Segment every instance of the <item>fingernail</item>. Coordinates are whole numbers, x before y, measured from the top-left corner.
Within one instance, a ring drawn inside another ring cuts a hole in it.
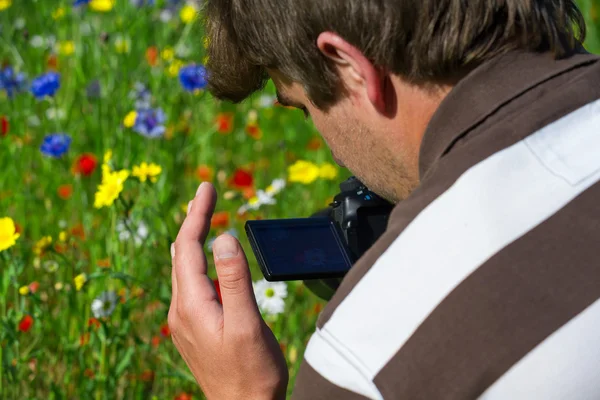
[[[202,182],[199,186],[196,193],[196,196],[199,195],[203,187],[206,183],[207,182]]]
[[[192,200],[190,201],[189,202],[187,208],[187,213],[188,215],[191,211],[193,200]]]
[[[221,236],[214,241],[213,248],[213,252],[217,259],[224,259],[231,258],[237,256],[239,249],[236,239],[230,236],[226,235],[225,236]]]
[[[170,249],[171,257],[174,258],[175,256],[175,247],[174,243],[172,243]]]

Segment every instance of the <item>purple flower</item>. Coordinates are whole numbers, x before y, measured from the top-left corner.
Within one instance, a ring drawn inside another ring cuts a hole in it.
[[[62,133],[58,133],[45,136],[41,145],[40,150],[44,155],[55,158],[59,158],[67,152],[70,146],[72,140],[70,136],[66,134]]]
[[[27,83],[25,74],[21,73],[15,73],[12,67],[8,66],[3,69],[0,69],[0,90],[4,89],[7,93],[8,97],[12,97],[15,92],[24,91]]]
[[[185,90],[189,91],[193,91],[203,89],[207,86],[207,72],[203,65],[199,65],[193,64],[184,67],[180,69],[179,74],[179,79],[181,83]]]
[[[148,138],[157,138],[163,136],[165,132],[165,128],[164,124],[166,119],[164,112],[159,108],[155,109],[146,109],[138,110],[136,120],[132,130]]]
[[[40,99],[46,96],[53,96],[60,87],[60,75],[54,72],[50,72],[35,78],[32,82],[31,87],[31,91],[36,98]]]

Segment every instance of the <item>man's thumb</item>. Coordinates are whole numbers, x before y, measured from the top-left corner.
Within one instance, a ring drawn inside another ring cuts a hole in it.
[[[236,323],[243,323],[243,320],[251,320],[255,323],[256,317],[260,318],[260,313],[257,306],[252,285],[251,275],[246,257],[242,248],[238,240],[234,237],[228,234],[223,234],[215,240],[212,247],[213,251],[217,274],[221,292],[225,322]]]

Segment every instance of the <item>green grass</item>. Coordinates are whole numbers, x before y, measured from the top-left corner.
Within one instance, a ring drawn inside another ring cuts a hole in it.
[[[182,24],[177,13],[169,23],[159,21],[159,6],[136,9],[124,0],[108,13],[74,12],[70,1],[46,0],[15,0],[11,8],[0,12],[0,61],[26,73],[30,79],[48,70],[52,49],[32,47],[32,37],[53,35],[58,42],[74,41],[75,54],[57,56],[57,70],[61,75],[61,87],[52,100],[37,100],[27,91],[10,99],[0,92],[0,114],[11,123],[8,135],[0,138],[0,217],[12,217],[22,232],[15,246],[0,253],[0,398],[57,399],[172,399],[184,392],[203,399],[200,390],[168,337],[161,336],[161,326],[166,325],[171,279],[169,248],[185,215],[182,206],[192,198],[200,181],[195,170],[205,164],[215,170],[213,181],[220,196],[217,211],[229,212],[230,225],[212,229],[211,238],[227,229],[236,228],[250,261],[254,280],[262,278],[243,232],[244,218],[237,218],[237,210],[246,200],[227,182],[237,168],[252,169],[255,189],[264,189],[274,179],[287,177],[287,167],[299,158],[322,164],[333,160],[311,123],[304,120],[301,112],[277,107],[260,107],[260,94],[237,106],[216,101],[207,93],[193,94],[184,91],[175,76],[169,73],[174,61],[158,58],[157,66],[150,66],[145,56],[148,48],[188,50],[186,54],[175,57],[183,63],[202,63],[204,53],[201,23]],[[323,303],[297,282],[291,282],[284,314],[267,319],[283,347],[293,379]],[[74,175],[71,169],[76,158],[83,153],[93,153],[101,163],[104,152],[112,148],[114,168],[129,168],[144,161],[158,163],[163,169],[157,182],[143,184],[129,177],[120,199],[111,208],[94,209],[94,194],[101,179],[100,167],[89,177]],[[250,213],[246,218],[304,217],[324,207],[348,172],[341,170],[337,181],[320,179],[308,185],[290,183],[277,197],[277,204]],[[161,139],[150,140],[123,126],[123,118],[135,108],[129,94],[135,82],[144,82],[151,91],[153,106],[162,108],[167,116],[168,135]],[[105,290],[117,291],[122,299],[111,316],[89,326],[92,301]],[[59,159],[44,157],[38,149],[45,135],[63,131],[74,139],[67,154]],[[148,226],[148,236],[139,246],[132,240],[120,240],[116,226],[126,216],[135,227],[142,221]],[[580,1],[589,23],[588,48],[598,50],[598,2]],[[235,114],[234,130],[228,134],[218,133],[214,125],[218,114],[228,112]],[[244,131],[250,112],[256,113],[263,136],[257,141]],[[40,256],[33,253],[34,244],[45,235],[53,236],[53,246]],[[96,79],[101,87],[101,98],[89,99],[85,88]],[[18,331],[18,323],[27,314],[35,320],[29,332]],[[74,277],[84,272],[89,279],[80,292],[74,289]],[[19,295],[19,288],[36,281],[40,286],[34,294]],[[66,201],[57,194],[61,185],[72,185],[73,194]],[[64,119],[50,119],[47,115],[49,108],[63,110]],[[126,52],[119,52],[115,44],[121,37],[131,42]],[[318,150],[307,149],[315,140],[323,146]],[[60,231],[69,233],[66,242],[58,241]],[[84,238],[72,233],[73,228],[83,228]],[[234,197],[226,201],[223,195],[232,189]],[[211,277],[217,278],[209,255]],[[272,85],[263,93],[274,94]],[[55,20],[59,8],[65,13]],[[34,115],[40,124],[30,123]],[[25,27],[17,27],[20,18]]]

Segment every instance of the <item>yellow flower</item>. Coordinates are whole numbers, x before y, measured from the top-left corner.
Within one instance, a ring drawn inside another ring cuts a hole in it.
[[[74,278],[74,282],[76,290],[79,291],[81,290],[84,285],[87,281],[87,276],[85,273],[81,273]],[[62,284],[61,287],[62,289]]]
[[[297,182],[305,184],[309,184],[315,181],[319,176],[319,167],[310,161],[299,160],[288,168],[288,180],[291,182]]]
[[[37,256],[41,255],[49,248],[52,243],[52,237],[50,236],[45,236],[38,240],[34,246],[33,249],[34,254],[39,255]]]
[[[139,166],[134,166],[133,169],[132,176],[137,177],[141,182],[145,182],[148,178],[152,182],[157,182],[157,176],[162,172],[162,168],[159,165],[152,163],[149,164],[143,161]]]
[[[124,187],[123,185],[129,176],[130,172],[128,170],[112,171],[110,169],[105,163],[102,167],[103,175],[101,184],[99,185],[95,196],[94,207],[98,209],[107,206],[111,206],[117,198],[118,198]]]
[[[107,149],[105,153],[103,159],[104,164],[108,164],[111,161],[112,157],[113,154],[111,149]]]
[[[338,169],[333,165],[329,163],[325,163],[319,167],[319,177],[323,179],[333,180],[337,178],[338,174]]]
[[[75,51],[75,46],[73,41],[63,41],[58,44],[58,50],[59,54],[67,56],[72,55]]]
[[[170,65],[168,69],[168,73],[171,77],[175,77],[178,75],[179,71],[184,64],[181,60],[174,60]]]
[[[4,10],[8,8],[12,5],[12,0],[0,0],[0,11]]]
[[[59,234],[59,241],[64,242],[66,242],[68,238],[68,235],[66,231],[61,231]]]
[[[123,123],[125,127],[130,128],[134,126],[137,118],[137,112],[135,111],[130,111],[126,116]]]
[[[62,7],[60,7],[58,8],[51,13],[52,17],[54,20],[58,20],[62,18],[65,14],[65,9]]]
[[[28,286],[27,285],[19,288],[19,293],[24,296],[29,294],[30,291]]]
[[[14,245],[16,241],[20,236],[20,234],[16,232],[16,228],[13,220],[9,217],[0,218],[0,251],[6,250]]]
[[[174,50],[170,47],[166,47],[161,53],[161,58],[166,61],[172,61],[174,58],[175,54]]]
[[[197,11],[195,7],[189,4],[188,4],[181,8],[180,15],[181,21],[186,24],[188,24],[192,22],[196,19],[198,15]]]
[[[92,10],[100,12],[107,12],[112,10],[115,4],[115,0],[91,0],[88,5]]]
[[[122,36],[118,36],[115,38],[115,42],[114,44],[117,52],[121,54],[128,53],[129,53],[131,45],[131,40],[127,37]]]

